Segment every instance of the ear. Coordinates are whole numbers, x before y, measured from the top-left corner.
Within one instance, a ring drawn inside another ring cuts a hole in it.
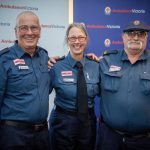
[[[16,39],[18,38],[17,29],[15,28],[14,27]]]
[[[124,39],[124,37],[125,33],[122,33],[122,39]]]
[[[40,26],[39,33],[40,31],[39,37],[40,39],[41,35],[41,28]]]

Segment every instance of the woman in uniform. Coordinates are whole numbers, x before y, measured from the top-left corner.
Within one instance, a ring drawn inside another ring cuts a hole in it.
[[[96,137],[96,117],[94,111],[94,100],[95,96],[99,94],[99,63],[95,61],[90,59],[86,56],[84,54],[88,44],[89,38],[84,24],[78,23],[70,24],[66,32],[66,36],[65,40],[68,47],[69,51],[68,55],[59,59],[56,64],[52,67],[50,71],[50,75],[53,80],[50,87],[54,87],[50,91],[54,88],[56,93],[54,101],[54,107],[51,113],[49,122],[50,124],[50,142],[53,150],[94,150],[95,143]]]

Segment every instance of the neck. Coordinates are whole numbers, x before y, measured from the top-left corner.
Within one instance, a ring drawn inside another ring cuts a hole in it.
[[[32,58],[35,53],[35,49],[26,49],[25,52],[28,53]]]
[[[76,55],[72,55],[74,54],[70,53],[73,59],[77,61],[79,61],[83,59],[84,55],[82,54]]]
[[[128,58],[131,63],[132,64],[136,63],[136,62],[140,57],[142,55],[143,51],[142,51],[139,53],[130,53],[129,51],[125,50],[126,54],[127,54]]]

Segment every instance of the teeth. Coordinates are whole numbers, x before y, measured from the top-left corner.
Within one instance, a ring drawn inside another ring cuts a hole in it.
[[[32,39],[25,39],[28,40],[34,40]]]
[[[27,40],[33,40],[34,38],[35,37],[27,36],[24,38]]]
[[[74,45],[75,48],[80,48],[82,46],[78,45]]]
[[[80,48],[80,46],[75,46],[75,48]]]

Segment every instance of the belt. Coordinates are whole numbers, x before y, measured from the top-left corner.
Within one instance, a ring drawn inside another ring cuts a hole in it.
[[[1,120],[0,123],[1,125],[5,125],[14,126],[19,128],[23,128],[30,129],[36,131],[40,131],[46,128],[48,128],[47,122],[45,120],[45,123],[39,124],[34,124],[23,122],[15,121],[5,120]]]
[[[63,108],[59,106],[56,106],[55,110],[58,112],[69,115],[76,116],[78,112],[76,111],[78,110],[68,110]],[[88,109],[89,115],[94,113],[94,109],[93,108],[89,108],[91,109]]]
[[[103,117],[102,119],[102,123],[104,123],[106,127],[112,130],[118,134],[124,137],[131,138],[141,138],[145,137],[146,138],[150,138],[150,132],[149,131],[141,133],[130,133],[121,131],[113,128],[108,125],[104,122]]]
[[[115,132],[125,137],[134,138],[144,138],[142,137],[150,138],[150,132],[139,133],[138,135],[138,133],[136,134],[137,133],[133,134],[124,132],[114,129]]]

